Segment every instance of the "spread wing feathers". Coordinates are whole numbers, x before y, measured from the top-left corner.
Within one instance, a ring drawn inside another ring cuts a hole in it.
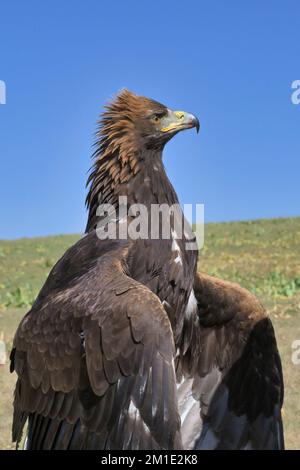
[[[186,323],[185,353],[178,358],[177,367],[178,380],[182,380],[178,393],[180,413],[183,417],[182,436],[184,447],[199,449],[284,449],[281,409],[283,398],[283,384],[281,364],[273,328],[270,320],[266,315],[263,308],[253,295],[239,286],[219,280],[207,275],[197,273],[194,285],[194,290],[198,305],[198,315]],[[192,378],[184,380],[183,376]]]
[[[159,299],[148,288],[128,277],[124,270],[122,262],[126,253],[126,248],[109,250],[108,246],[101,243],[103,254],[95,260],[95,254],[91,248],[93,235],[87,235],[74,247],[70,249],[54,268],[31,311],[25,316],[16,333],[11,360],[11,368],[16,370],[18,377],[15,393],[13,431],[13,440],[20,442],[23,427],[28,417],[27,449],[134,449],[181,448],[180,421],[177,402],[175,373],[173,361],[174,347],[170,323]]]

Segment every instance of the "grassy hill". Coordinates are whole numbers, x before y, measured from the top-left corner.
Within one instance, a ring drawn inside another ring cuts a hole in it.
[[[294,365],[291,359],[293,341],[300,338],[300,218],[290,218],[214,224],[207,224],[205,228],[205,244],[199,258],[199,269],[214,275],[237,282],[254,292],[266,306],[274,322],[283,362],[286,390],[285,404],[283,412],[284,416],[287,448],[295,449],[300,447],[300,424],[297,418],[300,414],[300,365]],[[80,235],[63,235],[65,236],[46,237],[8,241],[0,241],[0,335],[2,331],[9,351],[14,332],[19,321],[33,301],[53,265],[66,249],[78,239]],[[8,365],[0,366],[0,448],[10,448],[10,431],[12,407],[11,403],[15,377],[8,374]]]

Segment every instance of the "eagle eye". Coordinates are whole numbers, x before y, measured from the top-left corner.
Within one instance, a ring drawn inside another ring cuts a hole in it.
[[[163,112],[160,112],[156,113],[151,116],[151,120],[155,122],[156,123],[157,123],[164,117],[165,113]]]

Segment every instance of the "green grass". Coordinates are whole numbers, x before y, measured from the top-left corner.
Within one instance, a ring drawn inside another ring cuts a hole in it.
[[[300,423],[297,417],[300,416],[300,365],[293,365],[291,358],[293,341],[300,338],[300,218],[291,218],[214,224],[207,224],[205,230],[205,244],[199,259],[199,269],[222,278],[237,282],[254,292],[262,301],[267,308],[274,323],[283,363],[286,391],[283,413],[287,448],[293,449],[300,448]],[[78,239],[79,235],[62,236],[27,239],[12,241],[0,241],[0,332],[4,332],[8,350],[10,350],[14,332],[20,319],[32,303],[53,265],[66,249]],[[0,367],[0,448],[11,448],[10,432],[12,409],[12,398],[15,376],[8,374],[8,364]]]
[[[50,271],[53,265],[69,246],[76,242],[79,238],[79,235],[65,235],[63,236],[46,237],[27,239],[28,238],[10,241],[0,241],[0,309],[10,308],[29,307],[33,302],[43,283]]]

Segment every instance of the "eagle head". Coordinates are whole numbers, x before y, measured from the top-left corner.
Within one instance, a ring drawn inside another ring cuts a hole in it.
[[[195,127],[199,131],[200,124],[198,118],[191,114],[183,111],[173,111],[161,103],[145,97],[137,95],[125,89],[124,88],[117,96],[106,108],[101,121],[102,135],[106,133],[106,137],[116,140],[134,141],[135,145],[139,148],[155,149],[162,148],[179,131]]]

